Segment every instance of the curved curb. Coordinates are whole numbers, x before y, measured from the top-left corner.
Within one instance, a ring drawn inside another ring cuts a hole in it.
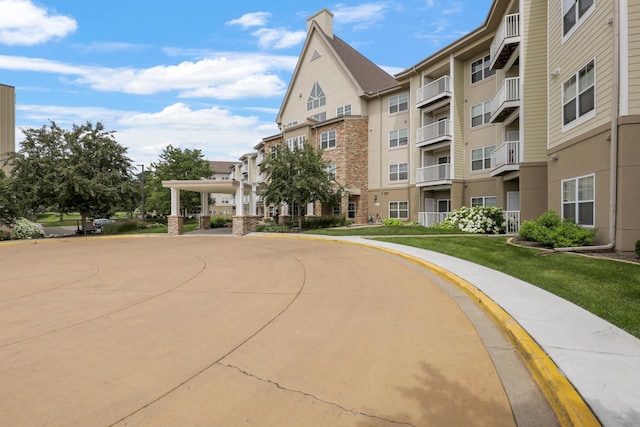
[[[562,426],[602,426],[587,404],[565,376],[560,371],[556,364],[527,332],[499,305],[474,285],[453,273],[437,265],[414,256],[396,250],[380,247],[369,243],[297,235],[293,236],[266,235],[263,237],[290,238],[301,238],[310,240],[348,244],[374,249],[400,257],[427,269],[438,276],[446,280],[461,290],[473,300],[492,320],[501,330],[510,343],[516,348],[536,382],[538,383]]]

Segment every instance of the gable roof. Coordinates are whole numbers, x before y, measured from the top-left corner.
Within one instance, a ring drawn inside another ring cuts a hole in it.
[[[234,166],[240,163],[238,162],[224,161],[210,161],[209,163],[211,171],[215,173],[230,173],[230,169]]]
[[[342,62],[361,88],[363,92],[371,94],[380,91],[391,88],[398,85],[397,80],[372,62],[344,41],[337,36],[329,37],[322,32],[324,36]]]
[[[308,33],[290,82],[284,95],[283,100],[276,119],[276,123],[280,124],[282,120],[282,111],[291,94],[292,86],[291,82],[294,81],[300,69],[305,52],[308,50],[310,41],[313,35],[317,34],[326,44],[330,53],[335,57],[352,80],[357,88],[360,96],[367,95],[371,95],[400,86],[399,82],[392,76],[383,70],[341,39],[333,34],[329,35],[325,33],[320,25],[314,19],[309,25]]]

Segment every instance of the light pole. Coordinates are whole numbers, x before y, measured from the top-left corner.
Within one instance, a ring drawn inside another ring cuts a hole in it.
[[[141,179],[142,199],[142,221],[144,222],[146,218],[145,211],[145,181],[144,166],[142,163],[141,165],[137,165],[141,167]]]

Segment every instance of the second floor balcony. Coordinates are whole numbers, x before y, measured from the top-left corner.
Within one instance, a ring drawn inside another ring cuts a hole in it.
[[[416,169],[416,185],[419,187],[434,185],[451,184],[452,176],[452,167],[451,163],[445,163],[424,167]]]
[[[446,119],[418,128],[416,134],[416,147],[422,147],[439,142],[452,140],[452,124],[450,119]]]
[[[416,107],[421,108],[431,107],[435,108],[439,108],[441,103],[438,101],[448,101],[452,95],[451,80],[449,76],[444,76],[417,89],[416,98],[417,96]]]
[[[503,83],[494,96],[491,101],[491,113],[490,123],[504,122],[520,105],[520,77],[514,77],[512,78],[506,78]]]
[[[519,141],[507,141],[497,147],[491,154],[491,167],[490,176],[496,176],[501,174],[519,169],[520,157],[520,145]]]
[[[491,66],[492,69],[502,69],[509,60],[512,54],[520,44],[520,16],[518,12],[514,14],[510,14],[505,16],[502,23],[496,32],[496,33],[490,48]]]

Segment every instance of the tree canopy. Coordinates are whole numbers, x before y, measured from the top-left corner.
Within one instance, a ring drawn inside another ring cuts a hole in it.
[[[309,144],[305,144],[301,147],[297,146],[290,148],[285,143],[274,147],[260,167],[261,172],[265,175],[266,180],[259,190],[266,203],[281,204],[279,203],[298,204],[303,210],[307,203],[318,201],[329,203],[337,203],[340,199],[343,189],[336,183],[332,174],[327,170],[328,164],[322,160],[322,151]],[[299,226],[303,219],[299,216]]]
[[[12,224],[14,220],[18,215],[15,197],[10,185],[10,181],[6,176],[3,170],[0,169],[0,226]]]
[[[146,205],[148,211],[156,211],[162,213],[169,213],[171,204],[169,189],[162,187],[162,181],[173,180],[198,180],[212,176],[209,161],[205,159],[200,149],[181,149],[168,145],[159,156],[159,161],[151,164],[149,173],[146,179],[146,190],[147,196]],[[181,191],[181,210],[189,211],[200,205],[200,194],[195,192]]]
[[[53,206],[60,212],[79,212],[84,225],[87,216],[103,216],[116,209],[130,210],[138,200],[138,192],[133,175],[131,161],[126,155],[127,149],[119,144],[115,139],[113,131],[106,131],[102,123],[98,122],[94,125],[90,122],[80,125],[74,124],[72,130],[65,130],[52,121],[49,126],[45,125],[38,129],[24,129],[25,139],[20,145],[21,149],[9,157],[9,163],[12,168],[12,180],[19,207],[23,212],[36,211]]]

